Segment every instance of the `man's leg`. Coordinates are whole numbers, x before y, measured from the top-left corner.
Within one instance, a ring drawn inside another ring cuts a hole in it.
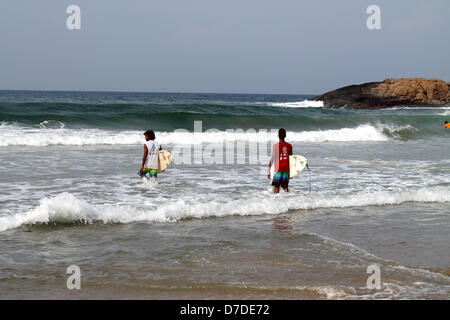
[[[281,183],[280,184],[284,191],[287,192],[288,192],[289,177],[289,173],[282,173],[281,179]]]
[[[279,172],[278,172],[274,174],[272,184],[274,187],[274,192],[275,194],[279,193],[280,187],[280,180],[281,176]]]
[[[149,171],[149,177],[152,178],[157,179],[157,170],[152,169],[152,170]]]
[[[139,172],[138,173],[141,178],[147,177],[146,176],[147,172],[139,170]]]

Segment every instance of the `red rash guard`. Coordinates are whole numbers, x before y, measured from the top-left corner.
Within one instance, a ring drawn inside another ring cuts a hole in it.
[[[289,164],[289,155],[292,155],[292,145],[284,141],[280,141],[280,142],[274,145],[273,148],[273,158],[275,158],[275,172],[288,172],[290,171]]]

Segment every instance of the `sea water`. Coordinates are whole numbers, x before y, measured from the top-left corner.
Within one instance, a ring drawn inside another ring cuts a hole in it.
[[[450,116],[450,108],[398,108],[379,110],[326,109],[309,95],[277,95],[0,91],[0,298],[142,298],[201,299],[205,298],[308,299],[448,299],[450,291],[450,131],[442,125]],[[276,131],[283,126],[295,154],[302,154],[308,159],[311,172],[305,171],[290,181],[290,192],[274,195],[267,174],[271,145],[277,141]],[[192,153],[185,161],[175,161],[165,172],[158,175],[158,183],[140,179],[137,173],[141,166],[144,140],[143,131],[153,129],[162,147],[175,153],[181,146]],[[80,266],[81,290],[68,290],[66,269],[72,265]],[[367,287],[368,267],[379,266],[380,289]],[[201,132],[194,132],[194,121],[201,122]]]

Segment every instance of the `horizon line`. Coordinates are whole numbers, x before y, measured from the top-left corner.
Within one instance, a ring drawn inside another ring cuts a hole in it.
[[[235,92],[205,92],[183,91],[137,91],[115,90],[72,90],[50,89],[0,89],[0,92],[9,91],[18,92],[22,91],[23,92],[73,92],[99,93],[138,93],[169,94],[213,94],[236,95],[240,94],[245,95],[299,95],[316,96],[320,94],[295,93],[267,93]]]

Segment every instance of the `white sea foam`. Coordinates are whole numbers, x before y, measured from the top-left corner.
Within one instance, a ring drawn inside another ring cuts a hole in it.
[[[290,108],[318,108],[323,107],[323,101],[318,101],[302,100],[304,101],[296,102],[271,103],[268,105],[272,106]]]
[[[96,129],[76,129],[60,128],[56,129],[42,128],[32,128],[14,124],[4,124],[0,125],[0,147],[11,146],[36,146],[69,145],[77,146],[88,145],[134,145],[143,143],[143,136],[141,131],[112,131]],[[208,130],[197,134],[186,130],[181,130],[170,132],[156,132],[158,140],[164,144],[192,144],[234,141],[257,142],[267,142],[276,141],[277,131],[263,130],[243,130],[217,131]],[[293,142],[304,142],[315,143],[329,141],[345,142],[356,141],[385,141],[390,139],[383,132],[383,127],[366,124],[357,127],[328,130],[323,130],[292,132],[288,132],[288,141]]]
[[[200,202],[196,200],[181,199],[157,206],[147,204],[142,207],[103,205],[93,205],[69,193],[63,193],[51,198],[45,198],[41,200],[39,206],[27,212],[12,214],[0,217],[0,232],[24,225],[42,223],[65,223],[80,222],[89,223],[97,221],[105,223],[128,223],[140,221],[147,222],[169,222],[192,218],[221,217],[235,215],[245,216],[249,215],[278,214],[291,210],[325,208],[339,208],[369,206],[394,205],[409,202],[450,202],[450,189],[446,187],[428,187],[417,189],[410,189],[399,191],[361,192],[349,195],[312,194],[307,196],[292,194],[284,196],[277,196],[269,195],[262,198],[260,195],[238,200]]]
[[[385,141],[390,139],[383,133],[381,127],[380,129],[368,124],[364,124],[366,125],[361,125],[355,128],[345,128],[333,130],[303,131],[305,132],[289,132],[288,139],[293,142],[321,142],[332,141],[341,142],[364,141]]]
[[[401,106],[385,108],[382,110],[428,110],[426,111],[435,110],[441,110],[445,109],[446,110],[450,110],[450,106],[446,105],[442,106],[437,106],[439,107],[434,106],[426,107],[427,106],[421,107],[415,107]]]

